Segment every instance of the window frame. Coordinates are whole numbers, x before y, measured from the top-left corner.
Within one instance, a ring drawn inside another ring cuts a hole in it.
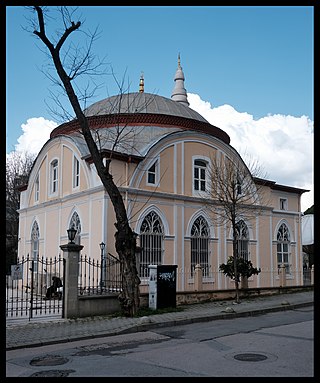
[[[208,168],[210,163],[208,158],[204,156],[198,155],[192,157],[192,193],[194,196],[198,196],[205,195],[208,193]],[[196,164],[196,161],[204,162],[205,166],[199,165],[201,164]],[[199,173],[197,179],[196,176],[196,169],[199,169]],[[204,178],[201,177],[201,170],[204,170]],[[195,184],[196,180],[199,184],[197,189],[195,188]],[[204,185],[204,190],[201,190],[201,185]]]
[[[210,267],[209,263],[210,253],[210,232],[209,225],[206,219],[200,214],[193,222],[191,227],[190,238],[190,260],[191,276],[193,278],[196,264],[200,264],[204,278],[210,277]]]
[[[289,210],[288,209],[288,199],[283,197],[280,197],[279,202],[279,206],[280,210],[285,211]]]
[[[287,224],[283,222],[279,227],[277,231],[277,262],[278,270],[283,263],[285,265],[286,275],[291,275],[291,270],[290,272],[291,266],[291,246],[290,233],[289,228]],[[281,230],[285,227],[285,231]],[[281,234],[281,239],[280,237]]]
[[[34,189],[34,202],[39,202],[40,194],[40,176],[38,172],[36,179],[35,178]]]
[[[148,168],[146,176],[146,185],[149,186],[155,186],[158,184],[159,176],[159,159],[157,158]],[[154,182],[150,182],[149,179],[149,175],[153,176],[154,178]],[[150,169],[154,167],[154,171]]]
[[[50,195],[56,195],[58,194],[59,182],[59,162],[57,158],[54,158],[50,163]]]
[[[80,186],[80,162],[76,156],[74,154],[73,159],[72,176],[72,188],[74,189],[78,189]]]
[[[153,210],[146,214],[140,226],[140,235],[139,233],[141,251],[139,255],[138,269],[139,277],[144,280],[149,278],[149,270],[147,266],[151,264],[161,265],[163,261],[164,247],[164,228],[162,220],[158,213]]]

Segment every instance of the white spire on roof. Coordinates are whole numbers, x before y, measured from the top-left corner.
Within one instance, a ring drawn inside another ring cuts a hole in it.
[[[189,107],[189,103],[187,99],[187,93],[185,88],[184,87],[184,80],[185,80],[184,76],[180,62],[180,54],[179,52],[178,59],[178,67],[174,78],[175,84],[174,88],[172,92],[171,99],[177,102],[179,102]]]

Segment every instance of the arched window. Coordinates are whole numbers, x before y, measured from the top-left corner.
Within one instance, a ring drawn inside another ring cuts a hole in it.
[[[277,235],[277,258],[278,268],[283,264],[285,265],[286,273],[289,274],[290,272],[290,262],[289,257],[290,253],[289,249],[290,243],[290,234],[287,225],[284,223],[282,223],[278,230]]]
[[[207,162],[203,160],[198,159],[194,159],[194,166],[193,185],[194,191],[198,192],[202,192],[206,191],[206,176]]]
[[[57,161],[56,159],[51,162],[51,188],[50,190],[52,194],[57,193],[58,189],[58,159]]]
[[[33,224],[31,232],[31,259],[35,261],[34,264],[34,271],[38,271],[37,270],[38,261],[37,263],[39,252],[39,227],[37,222],[35,221]]]
[[[76,244],[80,244],[81,225],[80,219],[77,213],[78,212],[74,212],[70,220],[69,227],[69,228],[73,228],[77,230],[77,232],[75,238],[75,242]]]
[[[193,276],[194,270],[196,265],[200,264],[204,278],[209,276],[209,266],[208,262],[209,254],[209,228],[206,220],[200,215],[195,221],[192,226],[191,231],[191,276]]]
[[[244,258],[242,259],[248,260],[249,258],[248,243],[249,245],[249,235],[248,228],[244,221],[242,220],[241,220],[237,222],[236,227],[237,248],[237,252],[238,256]]]
[[[144,278],[149,276],[149,272],[148,265],[158,265],[162,264],[163,244],[163,226],[160,217],[152,210],[144,219],[141,225],[140,230],[140,245],[141,249],[139,267],[139,273],[140,277]]]

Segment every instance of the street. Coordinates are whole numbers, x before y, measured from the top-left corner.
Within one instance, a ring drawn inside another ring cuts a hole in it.
[[[271,313],[259,316],[217,320],[207,322],[160,328],[150,331],[91,339],[47,346],[6,351],[6,377],[13,377],[181,377],[314,377],[314,369],[313,306],[292,310]]]

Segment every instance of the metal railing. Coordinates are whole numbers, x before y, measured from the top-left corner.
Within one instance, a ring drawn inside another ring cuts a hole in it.
[[[79,295],[98,295],[112,293],[117,293],[122,291],[121,261],[109,253],[104,256],[100,262],[85,255],[80,254],[78,283]]]

